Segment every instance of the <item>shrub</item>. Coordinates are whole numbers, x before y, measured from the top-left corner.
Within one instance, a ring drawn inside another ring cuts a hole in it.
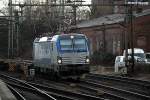
[[[91,63],[95,65],[101,64],[102,65],[113,65],[114,63],[115,57],[116,56],[110,53],[106,53],[101,51],[95,51],[91,57]]]

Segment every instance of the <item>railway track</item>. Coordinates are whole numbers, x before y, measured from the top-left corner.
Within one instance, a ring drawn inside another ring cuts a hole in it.
[[[48,83],[48,80],[45,84],[45,82],[40,83],[46,85],[46,86],[50,86],[51,87],[56,88],[56,86],[60,88],[65,89],[67,87],[68,90],[72,89],[72,91],[75,91],[79,93],[82,93],[95,96],[98,97],[104,98],[106,100],[129,100],[125,98],[111,93],[104,91],[103,91],[100,89],[94,87],[94,88],[90,86],[85,85],[81,85],[82,82],[76,82],[78,81],[73,82],[71,81],[64,80],[60,81],[58,84],[58,82],[50,81]]]
[[[66,80],[62,80],[58,82],[50,81],[48,81],[44,82],[46,81],[39,83],[45,85],[45,86],[49,86],[55,88],[61,89],[70,90],[80,93],[85,93],[83,94],[91,95],[102,98],[106,100],[127,100],[127,99],[120,96],[115,95],[110,93],[108,93],[104,91],[99,90],[95,88],[90,88],[89,86],[85,87],[87,86],[83,86],[79,85],[79,81],[72,81],[74,82]]]
[[[47,93],[49,94],[59,100],[59,99],[64,100],[73,100],[70,98],[59,95]],[[17,84],[17,87],[23,90],[26,89],[24,90],[35,91],[33,89],[27,88],[19,85],[19,87]],[[39,100],[43,99],[39,97],[37,98],[35,99],[37,100]],[[30,99],[33,100],[33,99],[34,98]],[[48,99],[47,99],[45,100],[50,100]],[[14,85],[13,84],[13,86],[14,86]],[[16,88],[16,85],[15,86]],[[45,92],[46,92],[46,91],[45,90]]]
[[[107,93],[110,93],[118,96],[121,97],[132,100],[150,100],[149,90],[149,86],[150,84],[148,84],[149,82],[144,81],[144,83],[141,82],[143,81],[133,79],[133,80],[131,79],[119,77],[111,76],[102,75],[92,74],[88,74],[84,80],[83,79],[79,85],[80,87],[84,87],[97,88],[97,90],[107,91]],[[134,86],[134,88],[130,88],[133,86]],[[118,83],[120,84],[117,84]],[[143,89],[145,90],[142,90]]]
[[[100,80],[101,79],[113,80],[119,82],[131,84],[140,86],[150,89],[150,82],[141,80],[139,80],[131,78],[118,76],[108,75],[92,74],[89,74],[85,77],[89,78],[87,77],[91,78],[90,77],[97,79],[96,78]]]
[[[18,100],[26,100],[22,94],[21,94],[15,89],[11,86],[7,84],[8,87],[12,92]]]
[[[1,77],[4,81],[13,92],[15,96],[16,95],[20,97],[19,98],[15,97],[19,100],[21,100],[22,97],[22,99],[24,98],[26,100],[32,100],[34,99],[39,100],[43,99],[41,100],[56,100],[56,99],[45,92],[29,84],[24,81],[8,76],[3,74],[0,74],[0,79]]]
[[[85,100],[89,99],[92,100],[150,100],[149,89],[150,84],[146,81],[142,81],[128,78],[122,77],[111,76],[103,75],[92,74],[88,74],[86,77],[79,82],[69,82],[65,80],[57,82],[53,81],[47,81],[43,80],[43,82],[40,82],[36,81],[37,83],[30,82],[26,82],[26,84],[29,84],[34,87],[40,90],[41,90],[49,95],[50,95],[58,100]],[[8,83],[8,84],[15,88],[18,87],[23,89],[26,87],[21,87],[20,85],[15,86],[16,84],[9,82]],[[72,83],[76,85],[73,86],[73,88],[68,88]],[[73,90],[71,92],[71,89],[75,89]],[[29,91],[33,91],[32,89]],[[17,99],[20,100],[22,99]]]
[[[104,84],[111,85],[116,86],[114,87],[123,88],[121,89],[127,90],[138,93],[145,95],[148,95],[149,97],[150,93],[150,82],[147,81],[137,80],[125,77],[114,76],[102,75],[92,74],[88,74],[90,75],[87,75],[86,79],[93,80],[95,80],[99,81]]]
[[[54,88],[46,86],[39,84],[28,82],[17,79],[6,75],[0,75],[0,77],[2,77],[6,83],[14,88],[20,89],[22,90],[31,91],[35,92],[37,90],[41,92],[42,92],[42,96],[44,93],[44,97],[48,97],[47,96],[49,97],[49,94],[51,98],[49,98],[47,99],[47,98],[43,100],[51,100],[51,99],[52,98],[52,99],[53,100],[57,100],[55,99],[59,100],[88,100],[86,99],[95,100],[104,100],[104,98],[102,98],[86,94],[77,93],[73,92],[60,89],[56,88]],[[19,81],[20,84],[16,84],[16,80],[17,82]],[[23,85],[25,82],[25,86],[22,85],[22,83],[23,81]],[[27,83],[29,86],[30,87],[26,87]],[[7,79],[10,81],[5,81]],[[26,99],[24,100],[26,100],[30,99],[28,98]],[[53,98],[52,97],[55,97],[56,99]],[[39,100],[41,99],[37,99],[35,100]],[[20,100],[22,99],[17,99]]]
[[[81,84],[77,84],[77,87],[80,88],[81,93],[82,92],[88,93],[91,94],[92,92],[93,95],[100,96],[106,99],[107,100],[129,100],[125,98],[112,93],[105,91],[103,91],[103,90],[96,87],[91,86],[83,84],[79,83]],[[81,89],[82,89],[82,90],[81,91]],[[87,91],[88,91],[89,92],[87,92]]]
[[[102,98],[90,95],[81,93],[78,93],[76,92],[77,93],[73,92],[64,90],[54,87],[56,88],[52,87],[51,87],[39,84],[32,83],[30,82],[29,84],[35,85],[34,86],[46,91],[48,92],[46,93],[51,93],[51,92],[61,95],[66,96],[74,100],[85,100],[89,99],[90,100],[104,100],[104,98]]]

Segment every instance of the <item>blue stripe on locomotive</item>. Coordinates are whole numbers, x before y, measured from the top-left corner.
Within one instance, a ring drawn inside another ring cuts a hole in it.
[[[85,50],[77,50],[79,51],[75,50],[61,50],[60,39],[60,37],[58,37],[56,42],[57,50],[57,51],[61,53],[70,52],[88,52],[90,50],[89,47],[89,42],[87,38],[84,37],[86,36],[78,36],[78,38],[83,37],[86,39],[86,44],[88,48]]]

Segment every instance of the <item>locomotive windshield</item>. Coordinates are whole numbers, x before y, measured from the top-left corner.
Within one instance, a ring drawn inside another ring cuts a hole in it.
[[[86,42],[85,38],[75,38],[74,41],[74,50],[77,51],[86,51]]]
[[[66,51],[81,52],[86,52],[87,50],[87,45],[85,37],[80,37],[74,36],[76,37],[72,38],[69,36],[65,37],[61,37],[59,42],[60,46],[60,50],[62,51]]]
[[[64,51],[68,50],[66,51],[70,50],[68,51],[73,50],[72,45],[72,40],[70,39],[61,39],[60,42],[61,50],[66,50]]]

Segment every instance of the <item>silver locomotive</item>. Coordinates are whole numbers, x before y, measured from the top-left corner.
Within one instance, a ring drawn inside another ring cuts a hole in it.
[[[81,74],[89,72],[89,65],[90,61],[89,56],[90,55],[89,48],[89,43],[87,37],[83,34],[79,34],[76,33],[72,34],[67,34],[55,35],[51,37],[45,37],[37,38],[34,40],[33,47],[33,53],[34,65],[37,71],[43,73],[47,73],[53,75],[62,76],[66,76],[81,75]]]

